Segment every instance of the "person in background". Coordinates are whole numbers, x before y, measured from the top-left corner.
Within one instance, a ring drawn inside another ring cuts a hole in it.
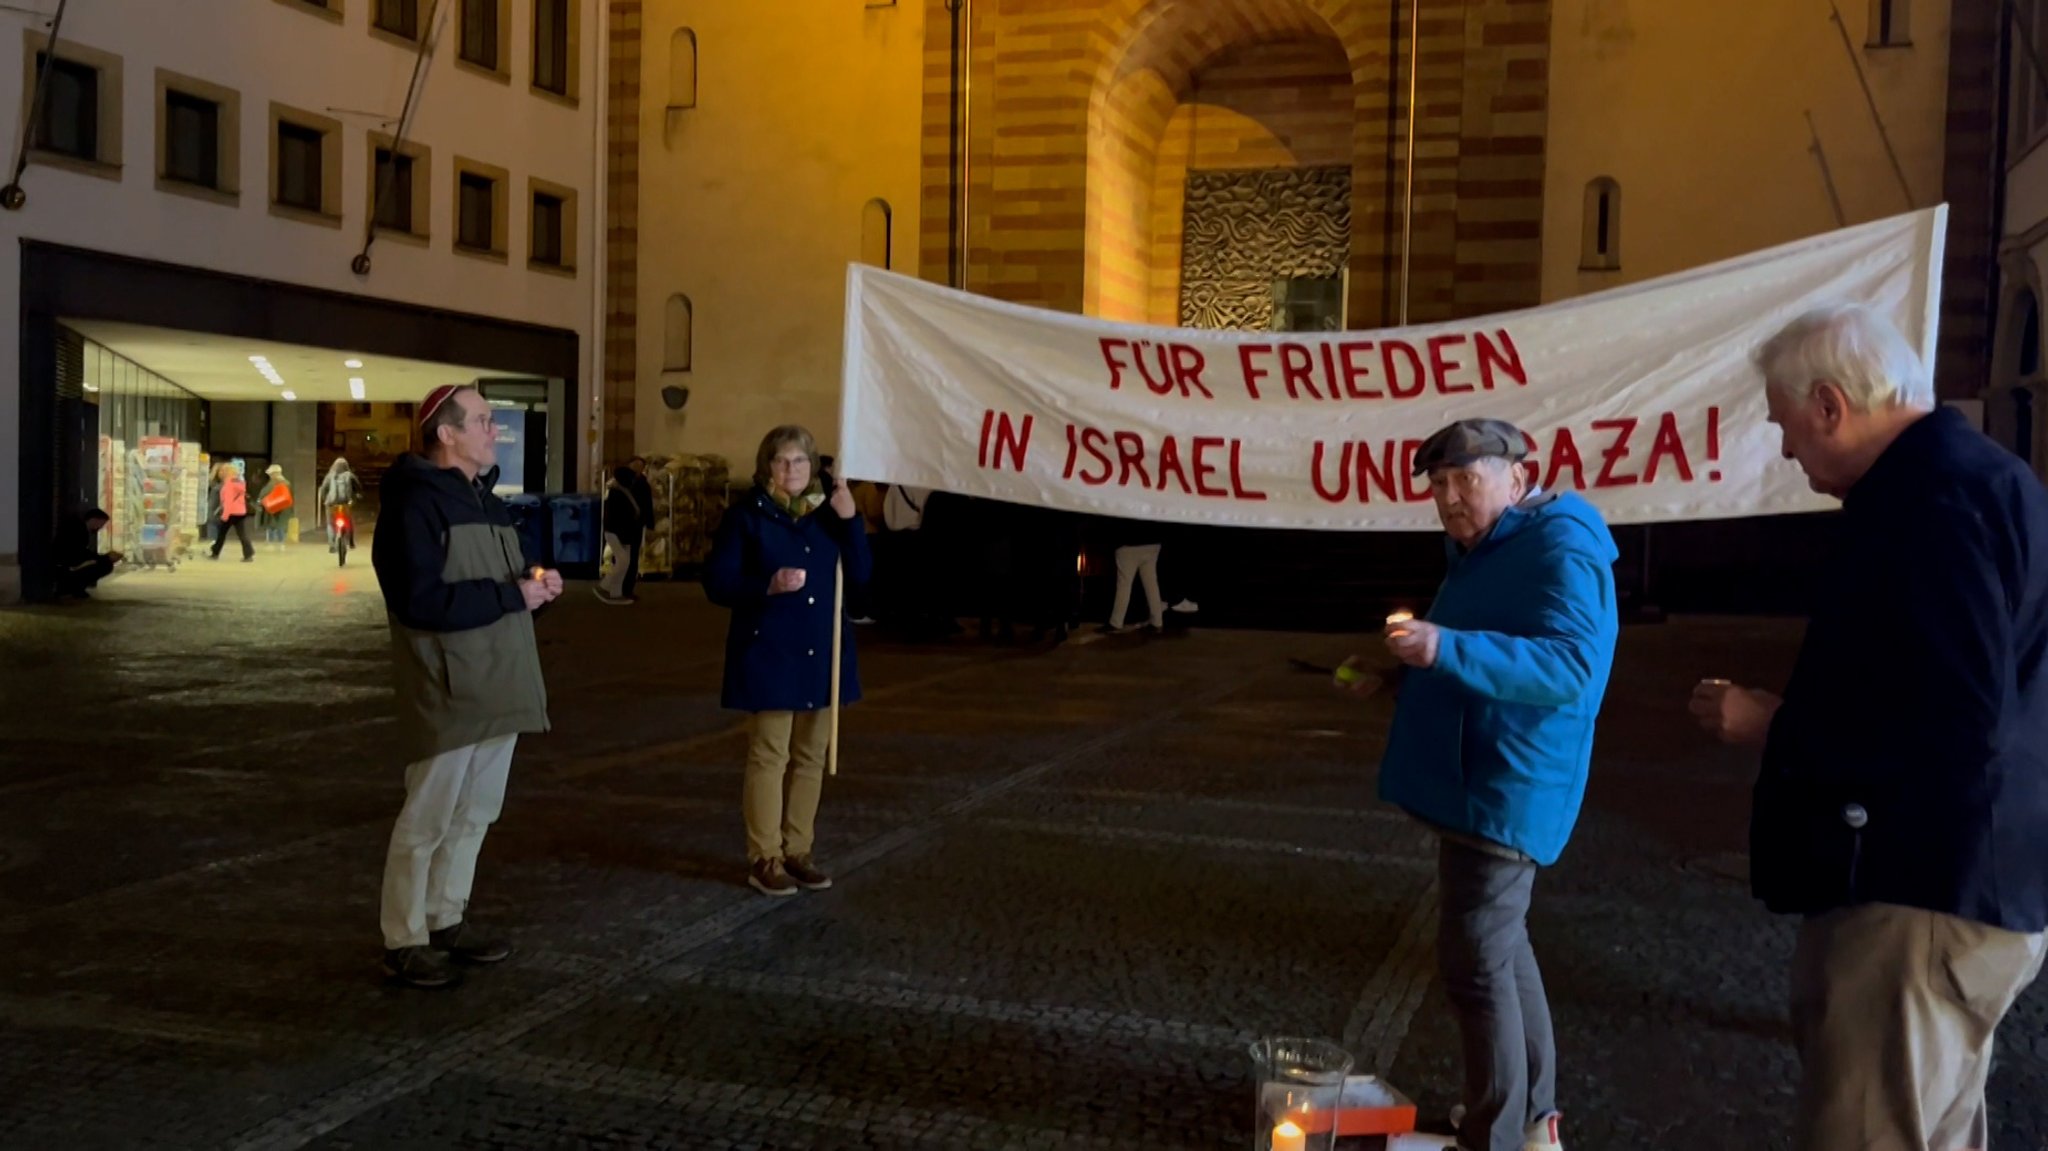
[[[602,507],[603,530],[613,557],[612,567],[605,577],[593,590],[599,600],[608,604],[623,605],[636,603],[633,591],[637,578],[638,561],[645,530],[645,516],[635,491],[645,483],[635,484],[636,476],[629,465],[616,468],[608,484]]]
[[[512,948],[473,929],[466,914],[481,846],[502,806],[518,736],[548,730],[547,701],[532,615],[562,593],[561,574],[529,564],[505,504],[492,491],[496,478],[496,430],[490,406],[472,385],[438,387],[416,408],[424,454],[402,454],[383,477],[381,524],[373,536],[372,561],[386,606],[392,642],[400,739],[412,761],[404,771],[406,798],[388,844],[381,907],[385,970],[399,984],[419,988],[447,987],[459,979],[455,965],[495,964],[509,957]]]
[[[627,462],[627,471],[633,472],[633,498],[641,511],[641,547],[646,547],[659,521],[653,502],[653,481],[647,478],[647,459],[643,457],[634,457]],[[632,571],[627,571],[627,585],[625,591],[629,597],[639,585],[639,563],[635,563]]]
[[[857,597],[849,597],[848,610],[854,624],[864,626],[874,624],[875,605],[883,580],[895,578],[882,563],[880,554],[884,549],[879,535],[884,529],[886,493],[883,485],[864,480],[854,480],[849,485],[862,520],[876,567],[875,577],[859,587]]]
[[[332,508],[350,508],[363,497],[362,485],[346,458],[337,457],[331,465],[321,485],[318,501],[323,525],[331,524]],[[354,517],[350,516],[347,542],[352,549],[356,546],[354,531]],[[329,553],[334,552],[336,541],[332,537],[332,530],[329,525]]]
[[[1466,418],[1441,429],[1420,445],[1413,469],[1427,475],[1445,534],[1449,568],[1425,619],[1391,617],[1384,632],[1387,649],[1399,663],[1400,687],[1379,777],[1380,797],[1436,830],[1439,840],[1439,966],[1463,1045],[1463,1103],[1451,1113],[1463,1151],[1560,1151],[1555,1031],[1526,924],[1537,872],[1559,859],[1581,810],[1596,727],[1620,628],[1612,564],[1619,551],[1595,507],[1575,494],[1536,491],[1522,463],[1529,441],[1520,429],[1499,420]]]
[[[118,549],[99,554],[97,538],[110,522],[110,517],[101,508],[91,507],[72,512],[60,521],[54,550],[57,568],[56,597],[89,598],[89,592],[123,560],[123,554]]]
[[[281,465],[273,463],[266,468],[266,479],[257,497],[257,509],[258,524],[266,542],[272,544],[275,551],[284,552],[290,524],[297,514],[292,502],[293,491]],[[281,491],[286,505],[273,513],[269,506],[277,500],[274,494]]]
[[[1791,963],[1791,1020],[1802,1067],[1793,1144],[1800,1151],[1950,1151],[1987,1146],[1986,1085],[1997,1027],[2042,968],[2048,915],[2048,493],[2026,465],[1951,410],[1937,409],[1934,384],[1919,355],[1886,317],[1864,305],[1828,305],[1798,317],[1755,351],[1771,422],[1815,491],[1842,500],[1842,532],[1783,696],[1715,679],[1697,685],[1689,707],[1702,726],[1726,742],[1762,746],[1750,828],[1751,889],[1771,912],[1803,917]]]
[[[812,470],[818,457],[812,435],[800,426],[782,426],[767,433],[757,450],[754,491],[726,511],[703,573],[707,598],[731,611],[725,656],[722,706],[752,714],[743,795],[750,885],[766,896],[783,897],[831,887],[831,876],[814,862],[815,828],[831,731],[831,661],[835,635],[840,642],[841,706],[860,699],[853,627],[842,612],[834,613],[834,578],[841,566],[848,590],[869,580],[872,563],[866,533],[850,490],[839,484],[827,491]]]
[[[246,484],[233,463],[223,463],[216,469],[220,508],[215,524],[215,538],[208,558],[218,561],[230,529],[234,531],[241,546],[245,563],[254,561],[254,549],[247,526],[248,512],[248,500]]]
[[[1114,542],[1114,557],[1117,579],[1112,606],[1107,622],[1099,631],[1108,634],[1122,632],[1132,596],[1134,582],[1141,583],[1147,599],[1149,615],[1145,630],[1154,634],[1164,627],[1166,606],[1162,596],[1158,574],[1164,531],[1160,524],[1132,519],[1110,519],[1106,523]]]

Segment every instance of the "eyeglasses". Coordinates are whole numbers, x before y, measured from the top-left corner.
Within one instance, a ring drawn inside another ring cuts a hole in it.
[[[808,456],[798,456],[794,457],[778,457],[771,460],[771,467],[778,470],[793,470],[800,466],[808,467],[811,462]]]

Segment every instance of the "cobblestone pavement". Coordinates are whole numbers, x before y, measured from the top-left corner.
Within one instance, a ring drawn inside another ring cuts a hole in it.
[[[869,700],[846,713],[843,773],[827,785],[819,856],[840,874],[833,891],[769,902],[742,886],[738,728],[715,700],[723,617],[690,585],[648,587],[638,608],[606,608],[579,587],[539,622],[557,730],[522,743],[505,815],[484,849],[475,920],[513,934],[521,953],[452,993],[400,992],[379,981],[375,902],[383,841],[403,791],[388,721],[383,618],[366,565],[337,572],[316,549],[117,579],[91,604],[0,612],[0,1148],[1243,1148],[1252,1122],[1247,1042],[1266,1034],[1334,1037],[1440,1117],[1455,1095],[1454,1035],[1430,971],[1436,910],[1429,840],[1370,797],[1388,705],[1339,697],[1288,660],[1332,663],[1356,645],[1343,637],[1204,632],[1154,641],[1122,637],[1049,649],[865,646]],[[1739,878],[1749,759],[1694,737],[1681,706],[1696,675],[1779,676],[1797,632],[1782,622],[1688,620],[1626,633],[1586,817],[1565,861],[1540,880],[1533,926],[1560,1028],[1569,1137],[1584,1149],[1784,1147],[1793,1065],[1781,1006],[1791,930],[1752,904]],[[2036,989],[2006,1026],[1993,1092],[1998,1147],[2048,1147],[2048,995]]]

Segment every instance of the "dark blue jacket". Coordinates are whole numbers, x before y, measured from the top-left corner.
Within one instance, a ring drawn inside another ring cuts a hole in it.
[[[2048,926],[2048,601],[2048,493],[2022,463],[1951,411],[1941,410],[1913,423],[1845,497],[1840,543],[1830,559],[1799,657],[1770,731],[1754,796],[1751,838],[1753,891],[1773,912],[1811,915],[1869,902],[1934,910],[2014,931],[2037,932]]]
[[[1438,827],[1514,849],[1547,866],[1559,858],[1580,812],[1589,771],[1595,724],[1607,684],[1619,628],[1612,566],[1618,550],[1597,509],[1576,494],[1540,495],[1508,510],[1487,537],[1467,552],[1451,544],[1451,566],[1426,618],[1443,629],[1435,666],[1405,671],[1379,779],[1381,798]]]
[[[745,712],[818,710],[829,706],[831,630],[836,623],[842,634],[841,704],[860,699],[853,628],[844,615],[833,617],[835,567],[843,556],[848,589],[871,578],[871,558],[864,524],[859,516],[843,521],[827,503],[798,520],[758,488],[726,511],[704,570],[703,583],[711,602],[733,609],[726,646],[722,707]],[[808,573],[801,591],[771,596],[767,592],[775,571],[789,566]]]

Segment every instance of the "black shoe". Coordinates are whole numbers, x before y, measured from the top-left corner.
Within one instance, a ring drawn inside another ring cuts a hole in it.
[[[493,940],[465,931],[465,924],[459,923],[430,933],[430,946],[445,952],[454,963],[469,965],[490,965],[504,961],[513,953],[511,946],[501,941]]]
[[[451,987],[460,982],[461,974],[452,967],[449,955],[430,946],[411,946],[385,951],[384,969],[393,981],[405,986],[421,989],[439,989]]]

